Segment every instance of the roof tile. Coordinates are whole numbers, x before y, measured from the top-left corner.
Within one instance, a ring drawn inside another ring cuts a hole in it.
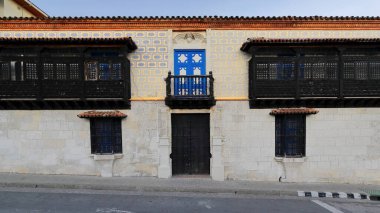
[[[87,111],[89,112],[84,112],[77,115],[80,118],[123,118],[127,117],[127,115],[119,111]]]
[[[249,51],[250,47],[257,45],[274,45],[279,44],[277,45],[290,44],[298,44],[302,45],[307,44],[314,44],[318,45],[325,44],[367,44],[380,43],[380,38],[300,38],[302,39],[297,38],[293,39],[275,38],[270,38],[259,37],[255,38],[248,38],[246,42],[242,44],[241,50],[247,52]]]
[[[277,109],[273,109],[270,113],[270,115],[279,115],[296,114],[316,114],[320,111],[319,110],[312,108],[281,108]]]
[[[247,20],[258,21],[265,20],[290,21],[288,20],[297,21],[325,21],[332,20],[330,21],[343,20],[380,20],[380,16],[252,16],[254,17],[248,16],[164,16],[127,16],[93,16],[73,17],[69,16],[57,17],[52,16],[44,18],[42,17],[37,18],[33,17],[1,17],[0,20],[86,20],[90,19],[95,20],[132,20],[130,19],[137,20],[179,20],[183,19],[190,20],[203,20],[207,19],[216,20]]]

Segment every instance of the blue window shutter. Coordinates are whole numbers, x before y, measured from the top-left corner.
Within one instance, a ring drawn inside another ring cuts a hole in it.
[[[181,76],[206,75],[206,57],[205,50],[174,50],[174,76]],[[207,83],[206,78],[202,78],[199,80],[194,80],[189,78],[183,77],[185,78],[176,78],[174,82],[174,95],[193,95],[206,94],[207,88]]]

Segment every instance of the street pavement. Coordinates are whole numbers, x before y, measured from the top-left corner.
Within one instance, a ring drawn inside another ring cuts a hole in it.
[[[266,195],[277,195],[298,196],[297,191],[335,192],[364,193],[371,191],[380,191],[380,185],[356,184],[311,183],[296,183],[247,181],[235,181],[231,180],[221,181],[214,181],[209,178],[174,177],[167,179],[161,179],[153,177],[114,177],[108,178],[92,176],[49,175],[18,174],[10,173],[0,173],[0,187],[18,187],[41,188],[72,189],[85,189],[108,190],[133,191],[156,192],[183,192],[206,193],[226,193],[243,194]]]
[[[163,212],[167,213],[174,212],[179,212],[183,213],[192,212],[203,213],[201,212],[215,213],[234,212],[238,213],[253,212],[262,212],[269,213],[273,212],[296,213],[323,213],[334,212],[332,213],[350,212],[361,213],[359,212],[378,213],[380,208],[380,203],[375,201],[363,200],[346,200],[341,199],[333,200],[326,199],[303,198],[288,196],[270,196],[242,195],[219,193],[206,194],[202,193],[170,192],[128,192],[108,190],[60,189],[42,189],[6,187],[0,188],[0,212],[35,212],[55,212],[59,213],[64,212],[83,212],[116,213]]]

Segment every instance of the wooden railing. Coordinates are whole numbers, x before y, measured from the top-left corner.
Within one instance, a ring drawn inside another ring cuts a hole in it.
[[[76,98],[80,99],[95,98],[118,98],[129,99],[129,95],[128,90],[131,90],[125,84],[123,80],[92,81],[78,80],[26,80],[24,81],[0,81],[0,99],[37,99],[41,100],[46,99],[61,99]]]
[[[195,99],[203,97],[207,97],[212,98],[214,97],[214,85],[213,87],[214,79],[211,71],[208,75],[204,75],[182,76],[173,76],[170,71],[166,80],[166,93],[167,97],[173,97],[180,98],[182,97]]]
[[[173,76],[169,71],[168,76],[165,80],[166,82],[166,97],[165,102],[169,107],[174,108],[186,108],[191,109],[198,108],[207,109],[215,105],[214,90],[214,79],[211,71],[208,75],[179,76]]]

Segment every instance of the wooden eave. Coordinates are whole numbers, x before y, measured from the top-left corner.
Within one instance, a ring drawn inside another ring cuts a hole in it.
[[[268,47],[266,48],[275,47],[322,47],[320,46],[327,47],[338,47],[336,46],[345,47],[345,46],[352,47],[352,46],[359,47],[366,47],[364,46],[379,47],[380,45],[380,38],[336,38],[314,39],[276,39],[254,38],[248,38],[247,42],[243,43],[240,49],[245,52],[249,53],[252,48],[259,48]]]
[[[70,37],[64,38],[12,38],[4,37],[0,39],[0,47],[14,47],[15,45],[32,46],[60,46],[64,43],[65,47],[74,46],[74,47],[81,46],[94,46],[98,47],[105,46],[105,47],[126,46],[129,51],[133,51],[137,49],[137,47],[133,40],[129,37],[115,38],[74,38]]]
[[[235,30],[380,30],[380,17],[374,17],[292,17],[288,18],[280,17],[242,17],[171,17],[80,17],[52,17],[48,18],[2,18],[0,24],[0,30],[6,31],[21,30],[55,30],[126,30],[165,30],[170,29],[178,31],[216,29]]]

